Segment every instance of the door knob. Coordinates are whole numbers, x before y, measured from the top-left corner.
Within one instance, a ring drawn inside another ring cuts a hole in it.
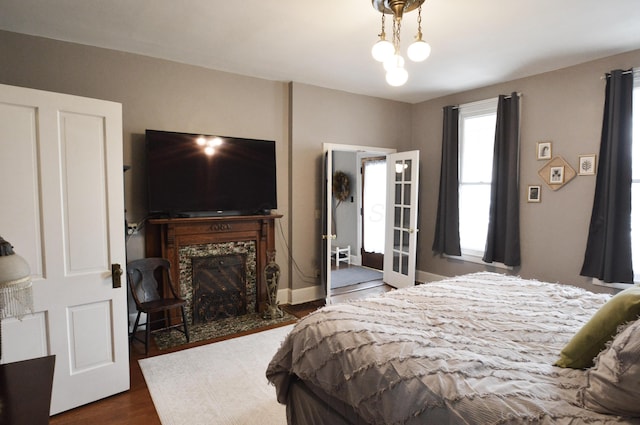
[[[115,288],[120,288],[121,286],[121,278],[123,274],[123,272],[122,268],[119,264],[116,263],[112,264],[112,286],[115,290]]]

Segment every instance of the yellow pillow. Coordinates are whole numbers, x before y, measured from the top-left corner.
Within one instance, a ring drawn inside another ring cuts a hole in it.
[[[561,351],[560,358],[555,364],[556,366],[579,369],[589,368],[594,365],[594,358],[605,348],[605,344],[615,336],[619,325],[631,321],[635,321],[640,314],[640,287],[633,286],[618,293],[603,305],[594,315],[578,332]]]

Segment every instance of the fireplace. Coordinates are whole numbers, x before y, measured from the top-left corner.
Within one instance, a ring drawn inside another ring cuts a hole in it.
[[[186,301],[185,312],[189,324],[197,324],[245,314],[249,312],[256,312],[257,301],[256,296],[257,284],[256,245],[254,241],[235,241],[229,242],[186,245],[178,249],[180,293]]]
[[[246,312],[251,313],[264,311],[267,301],[267,292],[262,271],[267,263],[267,252],[275,250],[275,220],[282,215],[254,215],[250,216],[204,217],[198,218],[154,218],[147,222],[145,236],[146,257],[163,257],[169,259],[172,265],[171,274],[175,288],[187,302],[185,309],[188,323],[193,323],[192,305],[193,293],[192,277],[193,273],[192,258],[237,254],[245,255],[246,289]],[[177,314],[174,319],[178,323],[181,319]],[[163,287],[162,292],[168,292],[168,288]]]
[[[193,325],[222,319],[247,314],[247,305],[246,254],[229,254],[192,258],[192,305]]]

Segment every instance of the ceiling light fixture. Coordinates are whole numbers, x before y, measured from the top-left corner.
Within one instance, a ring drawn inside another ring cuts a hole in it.
[[[408,79],[408,73],[404,67],[405,62],[400,52],[400,36],[402,19],[404,12],[408,12],[418,8],[418,32],[413,43],[408,47],[407,54],[409,59],[415,62],[420,62],[426,60],[432,50],[429,44],[422,40],[421,21],[422,21],[421,12],[422,5],[425,0],[372,0],[372,6],[382,14],[382,26],[378,41],[373,46],[371,52],[374,59],[383,63],[386,71],[386,80],[389,85],[394,86],[400,86],[406,83]],[[393,42],[386,40],[385,25],[385,14],[389,14],[393,15]]]

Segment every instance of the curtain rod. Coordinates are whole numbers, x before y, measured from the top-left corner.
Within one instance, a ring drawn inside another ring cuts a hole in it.
[[[516,96],[521,97],[522,95],[522,93],[518,92],[517,91]],[[512,97],[512,95],[507,95],[506,94],[505,99],[508,99]]]
[[[453,109],[458,109],[462,106],[460,105],[453,105]],[[522,93],[517,91],[516,96],[521,97],[522,97]],[[503,98],[508,99],[509,99],[513,96],[511,95],[507,95]],[[469,103],[473,103],[475,102],[471,102]],[[445,107],[441,108],[444,109],[444,108]]]
[[[640,68],[633,68],[628,70],[622,71],[622,74],[627,74],[634,73],[632,74],[640,73]],[[612,73],[606,73],[599,78],[602,80],[608,78],[611,74]]]

